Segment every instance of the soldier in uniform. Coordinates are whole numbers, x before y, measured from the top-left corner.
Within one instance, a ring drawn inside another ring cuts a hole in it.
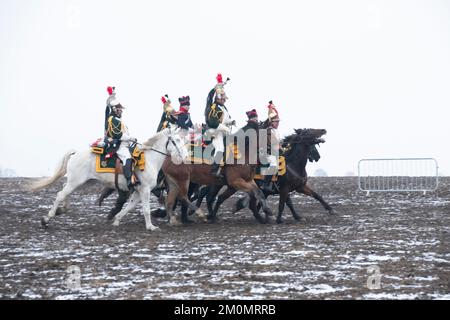
[[[171,104],[171,102],[167,94],[160,99],[163,103],[163,109],[164,109],[160,122],[158,126],[157,131],[158,132],[166,128],[172,124],[176,124],[177,122],[177,117],[175,112]]]
[[[258,115],[256,110],[254,109],[251,110],[246,112],[247,118],[248,118],[247,123],[247,125],[242,128],[244,132],[245,131],[249,129],[258,130],[259,126]]]
[[[106,102],[105,115],[104,127],[104,131],[105,137],[107,132],[108,126],[108,120],[112,110],[111,101],[116,99],[116,96],[115,87],[113,87],[109,86],[108,88],[107,86],[108,97]]]
[[[279,152],[280,146],[280,139],[278,131],[279,122],[280,120],[278,112],[272,101],[270,101],[268,107],[268,118],[266,121],[268,122],[267,143],[267,159],[269,163],[269,168],[266,169],[265,175],[262,187],[262,191],[271,192],[272,190],[272,179],[273,175],[277,174],[278,170],[278,159],[277,154],[271,154]]]
[[[117,154],[123,165],[123,170],[127,183],[129,189],[131,192],[134,188],[134,183],[132,180],[132,159],[129,148],[131,144],[136,142],[137,140],[129,135],[127,127],[125,125],[121,120],[122,114],[124,108],[115,97],[110,101],[111,110],[107,122],[107,126],[106,135],[109,143],[118,144]]]
[[[184,130],[188,130],[191,128],[193,128],[193,124],[189,113],[190,105],[190,97],[188,96],[184,96],[179,98],[180,108],[178,112],[177,113],[177,124],[180,128]]]
[[[205,111],[205,118],[208,129],[209,128],[208,132],[213,138],[212,143],[215,149],[213,162],[211,170],[211,174],[220,177],[220,163],[223,158],[224,148],[223,140],[225,135],[231,134],[231,127],[236,123],[231,118],[225,104],[227,97],[224,90],[224,86],[229,79],[224,83],[222,79],[222,75],[218,74],[216,78],[217,82],[216,86],[209,92],[207,99],[207,103]]]

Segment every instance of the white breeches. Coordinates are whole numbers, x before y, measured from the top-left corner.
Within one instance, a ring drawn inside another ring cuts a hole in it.
[[[131,158],[131,155],[128,148],[129,148],[129,143],[124,141],[123,140],[120,144],[120,146],[117,152],[117,155],[122,162],[124,166],[126,162],[126,160]]]
[[[223,132],[219,131],[216,131],[215,135],[214,133],[214,138],[212,142],[213,145],[215,149],[215,151],[214,155],[216,155],[218,151],[219,152],[224,152],[224,148],[223,141],[224,136]]]
[[[261,174],[264,175],[275,175],[278,171],[278,160],[277,156],[273,155],[269,155],[268,154],[267,159],[269,163],[269,167],[261,169]]]

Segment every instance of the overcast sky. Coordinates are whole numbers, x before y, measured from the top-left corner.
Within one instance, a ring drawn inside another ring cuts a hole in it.
[[[168,1],[0,0],[0,108],[2,120],[0,127],[0,167],[14,169],[19,176],[50,175],[63,154],[71,148],[82,149],[102,135],[107,85],[116,85],[118,98],[125,107],[124,120],[133,136],[142,141],[154,134],[162,111],[161,96],[167,92],[174,102],[181,95],[190,95],[193,122],[202,122],[206,96],[215,83],[215,77],[218,72],[232,79],[226,88],[229,99],[227,107],[239,126],[245,125],[245,111],[256,108],[262,120],[267,117],[267,101],[273,100],[281,115],[280,134],[291,134],[294,128],[324,128],[329,131],[320,150],[322,157],[318,163],[308,165],[309,174],[322,167],[330,176],[357,172],[358,159],[367,158],[404,157],[435,157],[443,174],[450,175],[450,1],[235,1]]]

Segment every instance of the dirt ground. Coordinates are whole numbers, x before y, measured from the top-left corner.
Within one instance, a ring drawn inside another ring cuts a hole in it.
[[[62,183],[34,194],[21,192],[21,187],[31,179],[17,178],[0,179],[0,299],[450,299],[450,178],[441,178],[439,190],[424,195],[420,193],[373,193],[368,196],[357,189],[357,177],[324,178],[310,178],[310,184],[339,214],[338,218],[329,217],[318,202],[303,195],[294,195],[295,208],[307,218],[305,222],[295,222],[286,207],[284,224],[259,225],[248,209],[233,215],[230,210],[236,198],[228,200],[219,212],[220,220],[217,224],[197,224],[179,227],[169,227],[165,219],[153,219],[162,230],[152,233],[145,230],[143,216],[138,211],[125,218],[118,228],[105,219],[116,195],[110,197],[100,209],[94,202],[101,186],[94,184],[76,192],[72,197],[70,212],[51,221],[48,230],[40,227],[41,216],[47,213]],[[272,197],[269,202],[276,213],[278,197]],[[152,208],[156,207],[156,199],[152,198]]]

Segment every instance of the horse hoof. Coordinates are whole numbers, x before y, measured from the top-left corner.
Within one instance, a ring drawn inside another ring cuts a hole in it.
[[[65,213],[66,211],[62,208],[58,207],[55,213],[56,216],[59,216]]]
[[[120,221],[116,219],[115,221],[114,219],[113,226],[118,227],[120,223]]]
[[[46,217],[42,217],[41,222],[41,226],[45,228],[48,228],[48,221]]]
[[[152,232],[157,231],[161,230],[160,229],[160,228],[156,226],[154,226],[146,228],[147,230]]]

